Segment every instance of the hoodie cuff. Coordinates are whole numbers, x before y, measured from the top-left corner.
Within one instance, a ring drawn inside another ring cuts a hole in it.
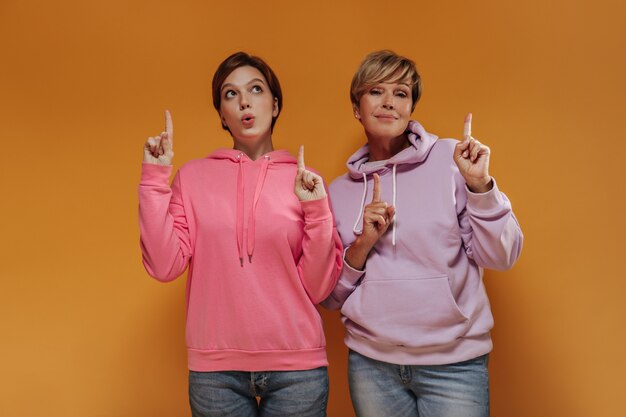
[[[466,184],[466,189],[468,197],[468,204],[474,211],[489,212],[502,207],[505,205],[505,201],[497,186],[496,180],[492,176],[493,185],[492,189],[484,193],[475,193],[469,190]]]
[[[350,284],[355,285],[359,280],[365,273],[365,270],[359,270],[354,268],[347,263],[345,258],[347,250],[349,249],[349,246],[344,249],[343,254],[343,263],[342,278],[349,282]]]
[[[172,172],[172,166],[170,165],[166,166],[162,165],[143,162],[142,167],[140,185],[145,186],[158,186],[169,185],[169,179]]]
[[[328,220],[332,218],[332,215],[329,207],[328,200],[328,196],[320,199],[315,200],[301,201],[301,206],[304,213],[304,218],[305,222],[320,222]]]

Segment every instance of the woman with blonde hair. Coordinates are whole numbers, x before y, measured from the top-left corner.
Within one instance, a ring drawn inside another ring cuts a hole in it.
[[[487,361],[492,345],[490,336],[493,320],[482,276],[483,268],[503,270],[511,267],[520,254],[523,237],[510,203],[488,172],[490,149],[471,136],[471,114],[466,117],[463,141],[439,139],[410,118],[421,94],[421,80],[412,60],[386,50],[372,53],[365,58],[353,78],[350,93],[354,114],[364,128],[367,143],[348,158],[348,172],[334,181],[329,188],[333,202],[338,231],[345,247],[343,271],[335,289],[323,304],[330,309],[340,309],[346,330],[345,342],[349,348],[349,380],[352,400],[357,416],[427,416],[485,417],[489,415],[489,388]]]
[[[188,353],[190,406],[194,417],[225,416],[325,416],[328,393],[327,361],[322,323],[316,304],[325,299],[334,287],[341,268],[341,248],[322,178],[305,167],[302,147],[297,160],[286,151],[273,149],[272,131],[282,108],[282,92],[276,75],[262,59],[239,51],[221,62],[213,78],[213,103],[223,127],[232,137],[233,149],[217,149],[205,158],[188,162],[179,169],[170,187],[168,183],[173,155],[173,125],[170,113],[166,111],[166,130],[146,142],[139,193],[139,214],[143,263],[150,275],[163,282],[177,278],[188,266],[186,336]]]

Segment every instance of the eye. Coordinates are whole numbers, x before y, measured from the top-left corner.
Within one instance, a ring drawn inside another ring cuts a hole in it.
[[[371,88],[369,92],[370,95],[375,95],[375,96],[383,94],[382,93],[382,89],[378,88]]]
[[[259,85],[253,85],[250,91],[253,93],[262,93],[263,91],[262,87]]]
[[[401,90],[397,91],[396,91],[395,95],[398,97],[403,98],[407,98],[408,96],[408,95],[405,91]]]
[[[233,90],[226,90],[224,94],[224,98],[228,99],[232,98],[236,96],[236,92]]]

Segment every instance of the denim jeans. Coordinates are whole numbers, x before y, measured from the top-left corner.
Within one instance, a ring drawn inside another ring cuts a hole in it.
[[[247,417],[251,416],[268,417],[272,416],[315,417],[325,417],[328,397],[328,376],[326,366],[312,370],[296,371],[243,372],[239,371],[203,372],[189,371],[189,399],[193,417]],[[256,396],[260,398],[258,404]]]
[[[351,398],[357,417],[489,417],[489,405],[488,354],[471,360],[447,365],[397,365],[371,359],[350,350],[349,357],[349,378]]]

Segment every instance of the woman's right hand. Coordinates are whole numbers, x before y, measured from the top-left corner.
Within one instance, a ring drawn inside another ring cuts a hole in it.
[[[364,207],[362,233],[348,249],[346,252],[346,262],[352,267],[359,270],[363,270],[369,253],[376,243],[392,223],[396,208],[381,200],[380,179],[379,174],[373,174],[373,182],[374,180],[372,201]]]
[[[381,200],[380,177],[376,172],[373,176],[373,194],[371,202],[364,207],[363,222],[363,227],[361,237],[364,242],[371,243],[372,247],[387,230],[391,223],[395,212],[395,207],[389,205],[385,202]]]
[[[143,162],[148,163],[168,166],[172,164],[172,160],[174,155],[173,150],[173,125],[170,110],[165,110],[165,130],[158,135],[153,137],[149,137],[144,146],[144,155]]]

